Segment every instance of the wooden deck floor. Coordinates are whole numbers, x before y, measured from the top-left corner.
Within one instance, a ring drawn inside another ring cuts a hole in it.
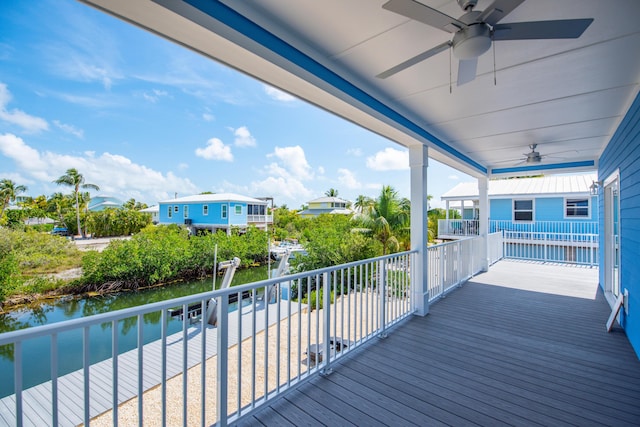
[[[316,377],[243,420],[240,425],[284,426],[289,425],[453,425],[518,426],[541,425],[549,426],[572,425],[640,425],[640,362],[621,329],[606,333],[605,324],[610,310],[597,286],[597,269],[579,268],[506,261],[501,261],[492,267],[491,271],[478,276],[433,305],[428,316],[411,318],[391,331],[388,338],[374,342],[334,365],[334,372],[327,377]]]

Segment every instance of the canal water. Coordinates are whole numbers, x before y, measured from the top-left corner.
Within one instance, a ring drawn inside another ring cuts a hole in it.
[[[108,312],[208,291],[212,290],[212,278],[206,280],[182,283],[134,292],[127,292],[81,299],[67,298],[39,304],[33,307],[22,308],[9,313],[0,315],[0,333],[53,323]],[[44,337],[25,341],[22,348],[23,356],[23,387],[28,388],[46,381],[50,380],[50,338]],[[59,352],[58,376],[61,376],[82,368],[82,332],[78,330],[59,334],[57,339]],[[90,358],[92,364],[111,357],[112,328],[111,322],[90,327]],[[0,346],[0,398],[14,394],[14,366],[12,346]],[[120,354],[137,347],[137,317],[119,321],[118,328],[118,346]],[[267,266],[237,270],[231,286],[267,279]],[[145,343],[160,339],[160,312],[144,315],[143,336]],[[181,330],[182,325],[180,319],[169,317],[168,333],[172,334]],[[222,280],[220,276],[217,280],[218,287]]]

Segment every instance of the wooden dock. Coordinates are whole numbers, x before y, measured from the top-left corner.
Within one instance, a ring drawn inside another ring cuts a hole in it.
[[[317,377],[266,405],[248,418],[241,420],[240,425],[288,426],[353,425],[381,426],[428,425],[457,425],[584,426],[597,425],[640,426],[640,362],[620,327],[607,334],[605,325],[610,309],[597,285],[597,269],[505,261],[493,265],[490,272],[480,275],[431,306],[429,316],[414,317],[389,331],[388,339],[374,341],[333,364],[333,373],[326,377]]]
[[[76,426],[84,422],[84,375],[82,369],[58,378],[59,426]],[[112,359],[110,358],[90,366],[90,410],[91,418],[111,409],[113,405],[113,373]],[[43,426],[52,424],[52,383],[49,381],[23,391],[23,421],[25,426]],[[118,404],[138,396],[138,349],[134,349],[118,355]],[[143,346],[143,387],[145,391],[161,384],[161,341],[157,340]],[[167,379],[183,372],[183,333],[181,331],[167,337]],[[187,365],[189,369],[201,362],[202,342],[201,323],[196,323],[189,327],[187,333]],[[12,426],[16,424],[16,409],[15,394],[0,399],[0,425]],[[206,359],[217,354],[217,328],[209,325],[206,329]],[[242,327],[241,340],[252,335],[252,304],[242,308]],[[232,346],[238,343],[238,310],[229,314],[229,345]],[[256,302],[256,332],[265,329],[264,314],[265,300]],[[268,316],[270,325],[277,321],[277,304],[268,304]],[[288,301],[282,300],[281,305],[281,318],[288,316]],[[297,303],[291,305],[291,311],[296,312],[298,307]],[[64,357],[64,349],[60,349],[60,357]]]

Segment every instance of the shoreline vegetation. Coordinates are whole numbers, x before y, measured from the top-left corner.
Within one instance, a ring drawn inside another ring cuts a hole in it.
[[[107,244],[101,239],[79,241],[77,245],[41,226],[25,226],[21,219],[35,208],[8,211],[0,229],[0,314],[21,306],[57,298],[95,296],[125,291],[133,291],[210,277],[214,267],[214,252],[217,244],[219,262],[237,257],[242,261],[241,268],[266,264],[269,256],[267,241],[294,239],[304,244],[306,255],[290,260],[292,272],[308,271],[410,249],[410,202],[400,197],[392,187],[384,186],[376,199],[360,196],[353,206],[353,215],[323,214],[306,219],[284,205],[273,209],[274,224],[267,232],[250,226],[246,231],[234,230],[228,235],[223,232],[190,235],[187,230],[177,225],[151,225],[149,215],[138,212],[132,198],[126,210],[118,211],[111,209],[92,213],[86,219],[85,227],[96,237],[119,235],[127,237],[115,237]],[[429,210],[428,221],[430,242],[437,234],[437,219],[445,217],[444,209]],[[73,221],[66,221],[70,233],[75,234]],[[450,218],[460,217],[455,211],[450,211]],[[67,214],[75,219],[75,212],[69,209]],[[68,205],[72,206],[70,198],[65,198]],[[76,272],[79,276],[72,276],[68,272]],[[84,251],[77,248],[84,243]]]
[[[250,228],[244,234],[232,233],[229,237],[224,233],[207,234],[190,236],[187,230],[174,226],[149,226],[129,238],[112,240],[103,250],[81,250],[72,242],[65,238],[35,231],[18,231],[0,228],[0,314],[24,306],[58,298],[95,296],[125,291],[134,291],[211,277],[213,269],[215,248],[218,244],[218,260],[230,259],[237,255],[242,261],[241,268],[264,264],[267,260],[267,235],[261,230]]]

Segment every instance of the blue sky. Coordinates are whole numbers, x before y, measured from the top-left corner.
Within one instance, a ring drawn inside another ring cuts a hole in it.
[[[89,182],[99,185],[102,191],[91,194],[108,194],[124,200],[131,198],[153,205],[159,200],[204,192],[233,192],[255,197],[273,196],[276,204],[297,208],[308,200],[322,196],[330,187],[338,190],[340,196],[352,201],[360,194],[376,197],[382,185],[392,185],[402,196],[409,197],[408,151],[391,141],[152,34],[72,0],[39,1],[3,0],[0,11],[0,176],[28,186],[30,196],[68,190],[51,183],[69,168],[77,168]],[[432,206],[440,206],[439,196],[462,180],[471,181],[470,177],[432,160],[429,169],[429,193],[434,196]]]

